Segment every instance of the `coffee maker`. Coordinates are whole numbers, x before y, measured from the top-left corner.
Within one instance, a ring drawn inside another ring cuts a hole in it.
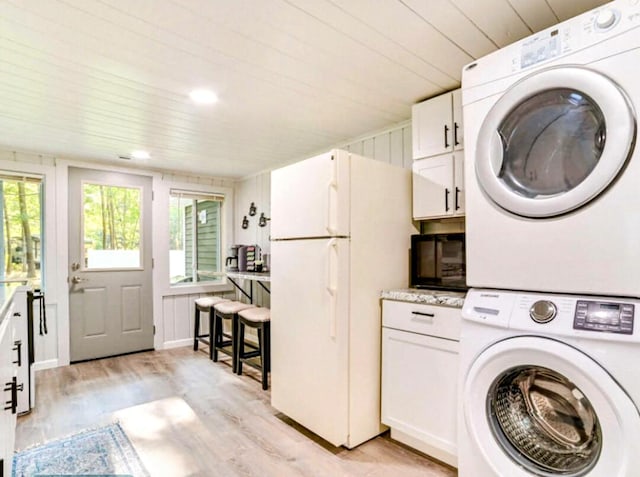
[[[225,263],[227,271],[239,271],[239,249],[244,245],[236,244],[238,245],[233,245],[229,248],[229,252],[226,258],[226,262]]]

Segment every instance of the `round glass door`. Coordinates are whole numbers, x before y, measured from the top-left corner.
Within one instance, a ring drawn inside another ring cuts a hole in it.
[[[463,436],[476,459],[483,459],[484,465],[492,470],[494,475],[514,477],[583,477],[587,475],[628,475],[626,470],[640,467],[640,455],[636,449],[640,440],[640,416],[635,404],[625,391],[598,362],[572,346],[549,338],[534,336],[515,336],[490,345],[481,352],[463,369],[464,383],[461,390],[464,427]]]
[[[602,433],[600,423],[591,403],[578,387],[565,377],[550,369],[531,366],[521,366],[510,369],[493,383],[487,399],[488,414],[493,434],[512,458],[534,473],[544,472],[575,475],[585,473],[596,464],[602,448]]]
[[[504,209],[519,215],[531,217],[548,217],[563,214],[582,206],[600,194],[616,177],[628,159],[635,137],[635,121],[625,96],[610,79],[593,71],[576,67],[549,69],[532,75],[518,82],[499,99],[487,116],[480,130],[476,158],[476,175],[481,186],[492,200]]]

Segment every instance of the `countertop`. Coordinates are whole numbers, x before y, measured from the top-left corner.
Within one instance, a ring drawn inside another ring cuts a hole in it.
[[[23,280],[13,281],[4,281],[0,280],[0,324],[4,319],[8,307],[9,307],[12,301],[12,297],[16,290],[24,286],[27,282]]]
[[[466,294],[465,292],[429,289],[425,289],[407,288],[408,289],[384,290],[381,294],[381,298],[391,300],[415,303],[453,307],[458,308],[462,308]]]
[[[227,271],[226,276],[233,279],[243,279],[268,282],[270,281],[270,272],[246,272],[248,271],[241,272],[231,271]]]

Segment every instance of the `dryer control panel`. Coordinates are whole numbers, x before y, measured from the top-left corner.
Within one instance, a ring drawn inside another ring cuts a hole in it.
[[[635,304],[608,301],[586,300],[577,300],[576,304],[573,327],[574,329],[627,334],[633,334]]]

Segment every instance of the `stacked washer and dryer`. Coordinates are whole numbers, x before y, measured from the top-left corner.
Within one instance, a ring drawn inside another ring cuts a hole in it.
[[[460,363],[459,472],[460,477],[591,476],[622,477],[640,475],[640,213],[640,151],[637,143],[637,113],[640,109],[640,1],[617,0],[513,44],[467,66],[463,71],[462,88],[465,134],[467,281],[471,287],[464,305]]]

